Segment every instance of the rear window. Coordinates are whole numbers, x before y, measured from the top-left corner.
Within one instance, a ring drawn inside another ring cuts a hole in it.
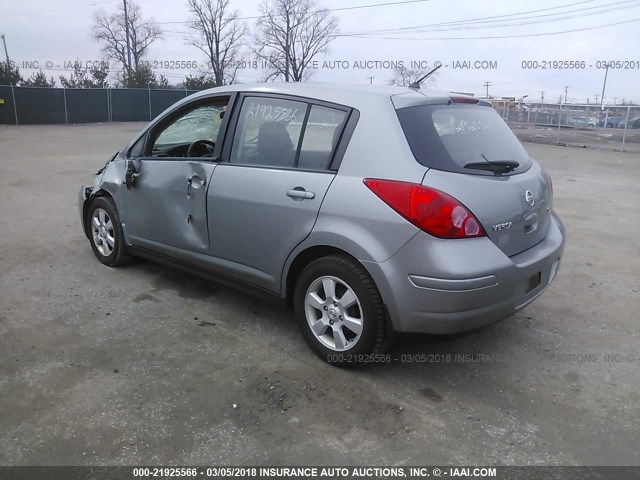
[[[472,162],[497,161],[503,160],[517,161],[520,165],[511,174],[521,173],[529,169],[532,161],[527,152],[500,116],[491,107],[462,105],[421,105],[397,109],[397,114],[412,152],[418,162],[427,167],[447,171],[481,175],[494,175],[488,171],[463,168],[467,164]]]

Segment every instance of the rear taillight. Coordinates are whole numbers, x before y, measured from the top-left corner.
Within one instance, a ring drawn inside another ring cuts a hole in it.
[[[468,238],[485,236],[486,234],[476,217],[463,205],[454,198],[436,189],[417,184],[397,181],[374,179],[365,179],[364,184],[374,193],[394,210],[407,220],[429,234],[437,237],[450,239],[457,238]]]

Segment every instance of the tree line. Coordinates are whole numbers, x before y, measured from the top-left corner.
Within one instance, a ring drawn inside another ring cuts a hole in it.
[[[258,81],[279,80],[299,82],[310,78],[308,66],[314,58],[329,51],[329,45],[337,32],[339,20],[326,9],[320,8],[314,0],[263,0],[260,6],[260,15],[252,27],[240,17],[239,10],[232,8],[231,0],[187,0],[189,15],[188,27],[191,33],[185,36],[184,42],[204,54],[209,68],[187,76],[179,87],[190,89],[201,89],[236,83],[242,55],[252,55],[270,67]],[[150,45],[164,38],[164,33],[157,22],[144,18],[140,6],[129,0],[112,13],[101,9],[94,13],[92,36],[100,44],[105,61],[104,65],[88,68],[77,65],[71,74],[58,76],[61,86],[68,88],[105,88],[109,75],[115,73],[113,86],[124,88],[173,88],[169,81],[164,75],[156,73],[146,60]],[[41,87],[56,87],[57,83],[53,76],[49,77],[41,70],[24,79],[16,66],[0,62],[0,84]],[[115,65],[115,72],[110,70],[109,65]]]
[[[57,77],[64,88],[104,88],[109,86],[108,78],[115,75],[113,86],[117,88],[172,88],[203,89],[236,83],[238,71],[244,62],[239,61],[250,56],[267,67],[256,81],[274,81],[299,82],[308,80],[313,72],[309,67],[317,57],[328,53],[330,45],[338,33],[338,20],[328,9],[319,7],[315,0],[263,0],[259,7],[259,15],[252,26],[240,16],[239,10],[233,8],[230,0],[186,0],[189,17],[187,24],[190,33],[186,34],[184,41],[204,54],[209,68],[190,74],[179,85],[171,85],[165,75],[157,74],[146,59],[151,45],[164,38],[165,34],[157,22],[144,19],[141,9],[133,0],[126,0],[117,10],[110,12],[100,9],[94,13],[92,36],[100,44],[105,63],[87,68],[77,64],[70,74]],[[56,87],[56,80],[52,77],[48,78],[43,71],[35,72],[29,79],[23,79],[17,67],[0,63],[0,84],[45,87]],[[425,72],[403,68],[397,70],[390,83],[406,86]],[[110,65],[115,65],[114,70],[110,70]]]

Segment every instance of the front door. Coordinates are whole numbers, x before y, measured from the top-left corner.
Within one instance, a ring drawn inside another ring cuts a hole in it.
[[[201,253],[209,253],[209,237],[206,199],[212,176],[217,164],[214,160],[221,149],[217,144],[222,123],[223,114],[229,101],[229,96],[210,99],[185,106],[149,132],[143,154],[135,160],[135,171],[133,185],[123,193],[127,205],[124,226],[127,238],[132,244],[167,254],[175,254],[182,250]]]

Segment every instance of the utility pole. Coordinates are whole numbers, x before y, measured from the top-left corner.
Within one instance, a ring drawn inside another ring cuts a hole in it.
[[[5,35],[1,33],[0,37],[1,36],[4,46],[5,53],[6,59],[7,71],[8,77],[9,75],[10,84],[13,85],[12,79],[11,78],[11,74],[12,70],[7,48],[6,43]]]
[[[606,64],[605,74],[604,78],[602,91],[601,98],[601,109],[604,109],[604,100],[606,84],[608,71],[609,67],[609,63]]]
[[[487,82],[484,82],[483,86],[486,87],[486,96],[485,98],[489,99],[489,87],[491,86],[491,82],[489,81],[485,81]]]
[[[564,103],[566,104],[568,100],[567,96],[568,92],[568,90],[569,86],[567,86],[563,87],[565,88],[565,101]]]
[[[373,83],[373,79],[376,77],[370,76],[366,78],[369,79],[371,85]]]
[[[599,96],[598,94],[595,94],[595,103],[598,104],[598,100]]]
[[[541,103],[544,103],[544,97],[545,91],[540,91],[541,95]]]
[[[125,25],[126,44],[128,65],[127,64],[128,82],[132,81],[131,80],[131,49],[129,27],[128,11],[127,4],[127,0],[123,0],[123,4]]]
[[[7,67],[10,67],[10,61],[6,44],[5,34],[1,34],[0,36],[2,39],[4,46],[5,53],[6,59]]]
[[[285,82],[289,82],[290,58],[290,28],[291,30],[290,22],[289,11],[287,6],[286,15],[286,24],[285,55]]]

